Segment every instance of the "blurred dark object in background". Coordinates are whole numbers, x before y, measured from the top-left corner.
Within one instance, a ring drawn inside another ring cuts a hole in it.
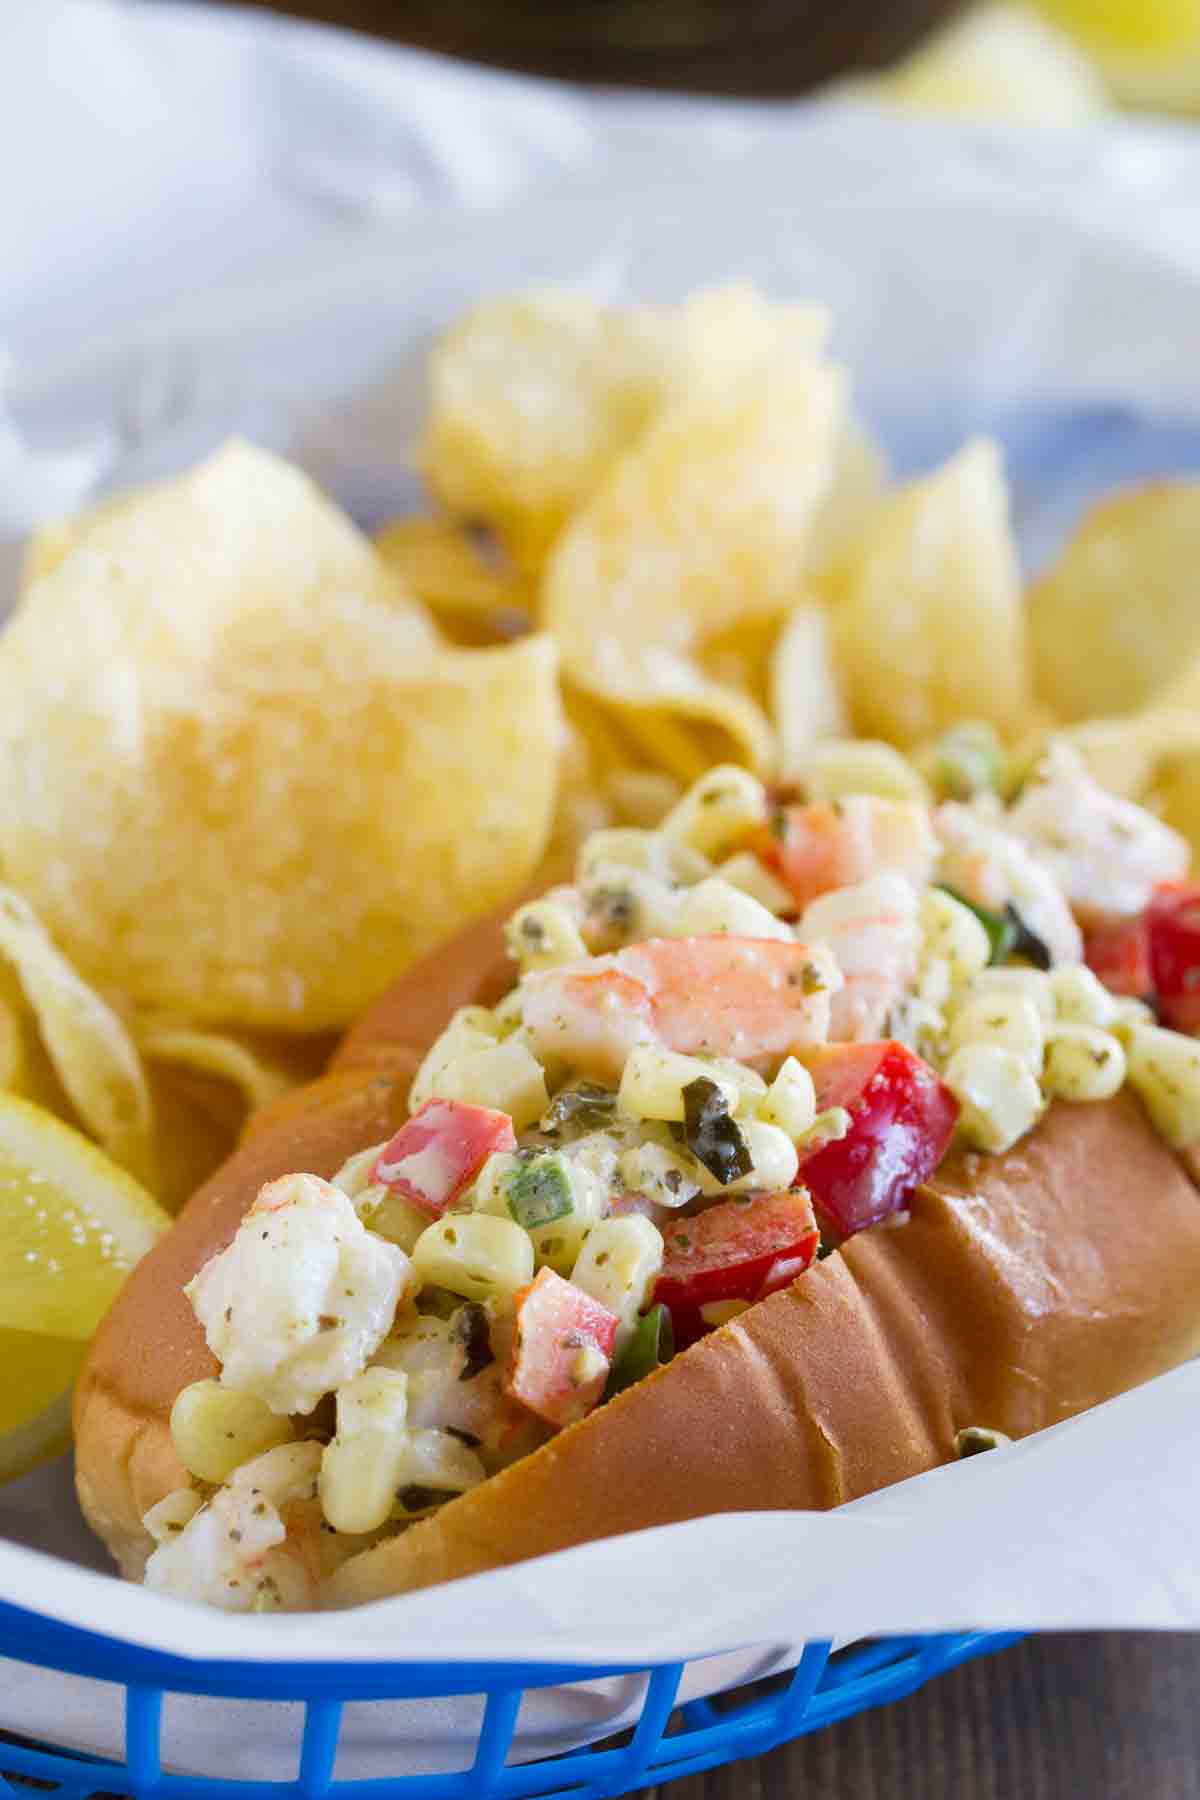
[[[906,52],[933,27],[961,9],[961,0],[289,0],[250,0],[269,9],[352,28],[413,45],[532,72],[593,82],[666,87],[699,92],[794,95],[842,73],[882,66]]]

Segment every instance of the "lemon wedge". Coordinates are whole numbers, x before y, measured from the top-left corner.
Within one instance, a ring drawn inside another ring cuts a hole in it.
[[[1037,0],[1044,17],[1069,32],[1091,54],[1116,100],[1129,107],[1146,110],[1167,110],[1187,114],[1200,113],[1200,0]]]
[[[22,1332],[0,1331],[0,1366],[4,1379],[0,1389],[0,1482],[11,1480],[68,1449],[71,1438],[70,1419],[72,1386],[85,1352],[85,1343]]]
[[[1101,55],[1112,52],[1152,56],[1170,54],[1195,47],[1200,40],[1200,0],[1038,0],[1040,6],[1054,21]]]
[[[171,1222],[150,1194],[80,1134],[31,1102],[0,1092],[0,1375],[0,1480],[11,1478],[60,1451],[68,1443],[70,1390],[88,1341],[134,1263],[149,1249]]]

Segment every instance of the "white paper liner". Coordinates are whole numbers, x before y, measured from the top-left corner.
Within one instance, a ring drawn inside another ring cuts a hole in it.
[[[1200,467],[1200,142],[1185,129],[1112,124],[1063,135],[887,118],[864,106],[721,104],[565,90],[249,15],[78,0],[28,0],[13,9],[0,70],[0,154],[23,178],[0,187],[0,241],[23,243],[21,274],[0,291],[0,579],[9,597],[25,528],[104,489],[178,469],[236,430],[295,454],[368,525],[415,503],[409,456],[423,405],[421,367],[431,332],[476,296],[536,280],[568,280],[614,296],[665,297],[733,278],[828,302],[862,402],[902,469],[927,465],[981,428],[997,431],[1009,452],[1025,559],[1039,562],[1084,501],[1121,479]],[[1194,1496],[1200,1489],[1200,1369],[1192,1365],[1057,1430],[825,1515],[728,1516],[620,1540],[297,1629],[294,1622],[207,1614],[116,1583],[73,1509],[65,1464],[0,1493],[0,1598],[183,1656],[275,1659],[525,1660],[606,1665],[689,1658],[686,1694],[705,1693],[788,1662],[806,1638],[973,1628],[1200,1627]],[[168,1703],[164,1756],[170,1767],[249,1778],[290,1778],[298,1757],[298,1708],[185,1699]],[[345,1719],[338,1777],[463,1767],[471,1758],[478,1701],[351,1705]],[[121,1752],[118,1690],[0,1660],[0,1726],[102,1754]],[[601,1736],[637,1715],[641,1685],[627,1679],[541,1695],[521,1711],[519,1755],[542,1754]]]

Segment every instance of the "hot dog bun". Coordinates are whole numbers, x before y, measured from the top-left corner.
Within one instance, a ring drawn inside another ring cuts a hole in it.
[[[915,1195],[908,1224],[865,1232],[799,1278],[533,1454],[404,1533],[348,1561],[330,1583],[330,1605],[356,1605],[606,1536],[720,1511],[829,1507],[952,1460],[956,1431],[975,1423],[1018,1437],[1048,1426],[1158,1374],[1200,1349],[1200,1199],[1173,1156],[1153,1135],[1135,1100],[1124,1095],[1103,1104],[1055,1105],[1037,1130],[1004,1157],[958,1159]]]
[[[418,963],[347,1036],[325,1077],[289,1093],[251,1119],[239,1149],[193,1196],[168,1234],[135,1269],[93,1342],[76,1386],[74,1404],[76,1483],[81,1510],[128,1576],[139,1577],[152,1544],[141,1522],[150,1505],[189,1480],[172,1447],[169,1412],[181,1387],[218,1372],[183,1288],[205,1261],[228,1244],[262,1184],[297,1169],[328,1177],[355,1151],[390,1135],[406,1115],[407,1092],[422,1055],[457,1007],[499,991],[506,977],[502,925],[509,907],[470,926],[449,948]]]
[[[950,1460],[957,1430],[974,1423],[1020,1436],[1061,1420],[1169,1368],[1200,1348],[1200,1198],[1179,1161],[1153,1133],[1136,1100],[1124,1093],[1112,1102],[1054,1106],[1037,1129],[1005,1156],[957,1158],[916,1194],[907,1224],[864,1232],[801,1277],[541,1449],[406,1532],[347,1562],[329,1586],[330,1605],[354,1605],[621,1532],[721,1510],[828,1507]],[[170,1443],[169,1411],[179,1388],[216,1370],[182,1287],[209,1257],[227,1245],[262,1182],[297,1168],[328,1176],[353,1151],[387,1135],[402,1117],[417,1059],[457,1005],[494,992],[501,963],[500,925],[493,918],[411,971],[348,1036],[326,1077],[259,1116],[241,1149],[194,1197],[169,1235],[135,1270],[93,1345],[76,1391],[77,1477],[82,1509],[128,1575],[139,1575],[151,1544],[140,1523],[147,1508],[186,1478]]]

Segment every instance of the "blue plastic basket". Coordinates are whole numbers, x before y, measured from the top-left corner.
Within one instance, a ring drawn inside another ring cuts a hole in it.
[[[599,1668],[553,1664],[404,1664],[199,1662],[141,1649],[116,1638],[86,1632],[11,1605],[0,1604],[0,1652],[17,1660],[114,1683],[113,1705],[124,1705],[124,1761],[90,1757],[50,1746],[0,1741],[0,1794],[19,1796],[5,1776],[32,1779],[61,1791],[65,1800],[105,1793],[170,1800],[274,1800],[275,1795],[317,1800],[328,1794],[356,1800],[516,1800],[570,1794],[580,1800],[600,1800],[759,1753],[861,1711],[903,1697],[956,1663],[1016,1641],[1020,1633],[887,1638],[832,1655],[829,1642],[809,1642],[794,1672],[768,1685],[675,1706],[683,1664]],[[461,1695],[484,1695],[485,1703],[473,1761],[464,1771],[355,1780],[333,1778],[344,1704]],[[164,1698],[176,1693],[243,1701],[303,1703],[303,1723],[297,1734],[295,1778],[288,1781],[254,1781],[169,1773],[170,1749],[161,1732]],[[525,1690],[612,1675],[647,1677],[640,1718],[619,1740],[532,1762],[509,1764],[518,1711]]]

